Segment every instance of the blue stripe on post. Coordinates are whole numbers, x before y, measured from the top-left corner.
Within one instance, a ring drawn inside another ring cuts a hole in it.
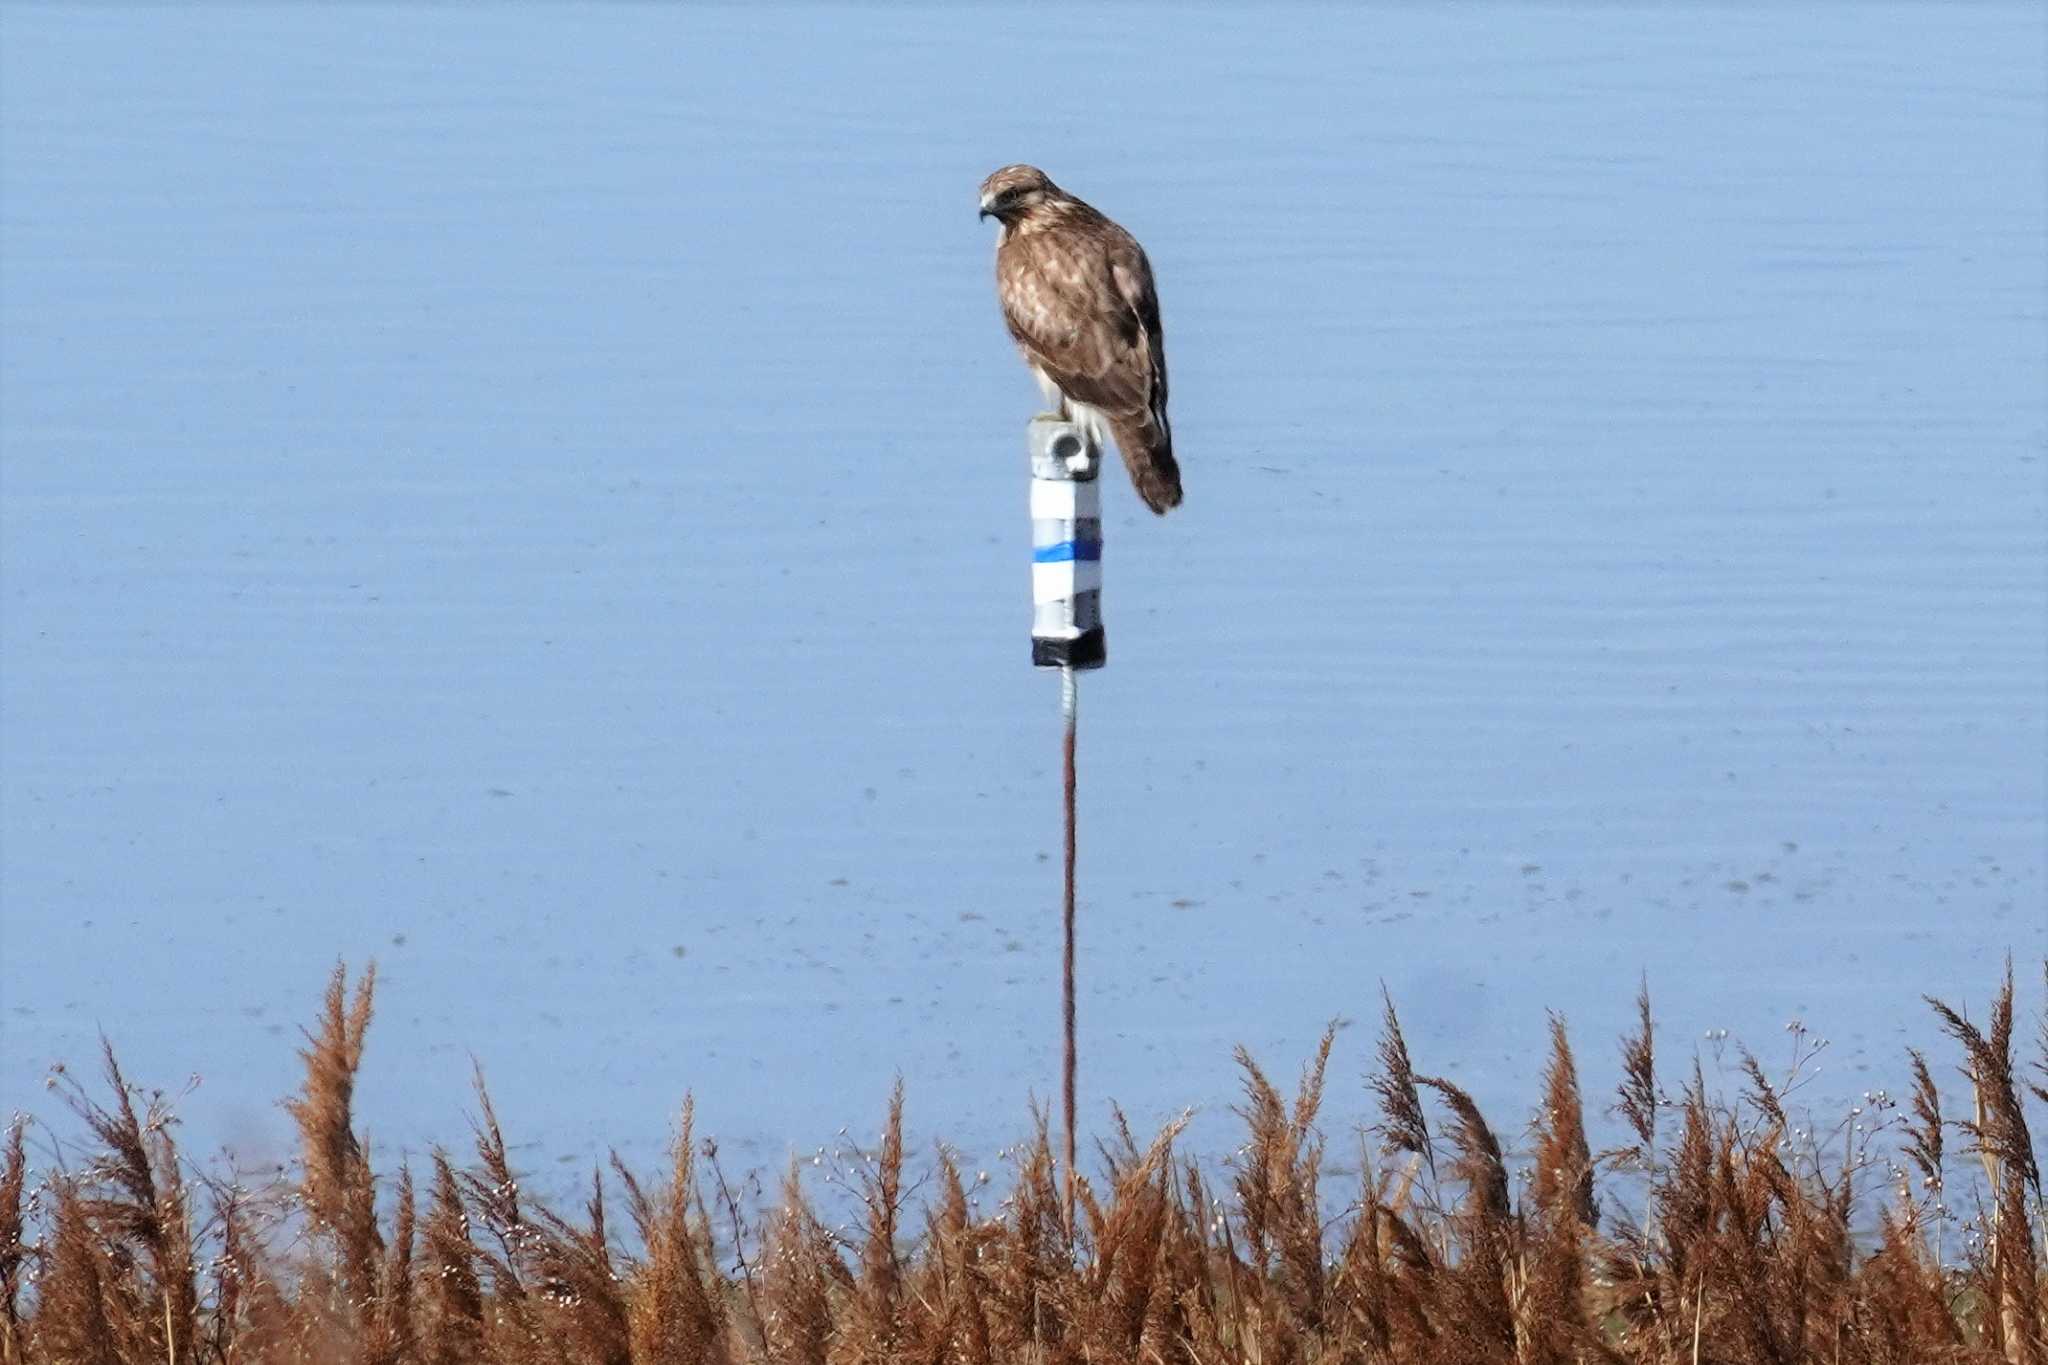
[[[1098,541],[1064,541],[1052,545],[1033,547],[1033,563],[1055,563],[1077,561],[1097,561],[1101,560],[1102,544]]]

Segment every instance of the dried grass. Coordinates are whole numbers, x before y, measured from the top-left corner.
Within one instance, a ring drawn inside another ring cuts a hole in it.
[[[480,1072],[472,1158],[433,1152],[417,1195],[409,1167],[378,1173],[351,1112],[375,991],[336,970],[304,1049],[305,1083],[288,1107],[301,1132],[302,1159],[279,1189],[189,1176],[166,1099],[131,1087],[107,1048],[98,1091],[60,1074],[57,1088],[84,1134],[73,1158],[33,1172],[21,1121],[0,1149],[0,1362],[360,1362],[364,1365],[859,1363],[1254,1365],[1630,1365],[2048,1364],[2041,1236],[2048,1232],[2031,1104],[2047,1103],[2048,1051],[2019,1060],[2010,969],[1982,1019],[1935,1000],[1934,1019],[1970,1088],[1966,1117],[1948,1118],[1928,1055],[1908,1050],[1906,1104],[1878,1095],[1836,1131],[1806,1133],[1787,1107],[1811,1048],[1782,1076],[1744,1053],[1741,1095],[1712,1095],[1696,1060],[1675,1098],[1660,1090],[1648,993],[1621,1051],[1616,1111],[1632,1145],[1593,1154],[1566,1022],[1554,1016],[1525,1155],[1513,1154],[1464,1088],[1417,1068],[1385,992],[1372,1091],[1382,1112],[1348,1205],[1325,1190],[1326,1140],[1318,1122],[1338,1030],[1328,1030],[1289,1099],[1242,1050],[1244,1144],[1219,1184],[1175,1153],[1180,1122],[1141,1145],[1118,1115],[1069,1234],[1044,1114],[1017,1153],[998,1206],[940,1150],[926,1198],[907,1176],[902,1086],[891,1096],[879,1149],[858,1155],[848,1193],[861,1214],[848,1237],[829,1233],[793,1169],[772,1208],[753,1216],[684,1106],[666,1178],[646,1183],[615,1157],[572,1217],[523,1189]],[[627,1232],[609,1214],[614,1194],[631,1216]]]

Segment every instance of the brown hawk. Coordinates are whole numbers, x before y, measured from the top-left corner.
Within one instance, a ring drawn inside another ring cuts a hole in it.
[[[1089,428],[1098,448],[1112,436],[1140,497],[1160,515],[1183,501],[1167,413],[1168,384],[1159,309],[1149,260],[1130,233],[1029,165],[1012,165],[992,173],[981,186],[980,213],[1001,223],[995,272],[1005,323],[1050,402],[1056,402],[1063,417]]]

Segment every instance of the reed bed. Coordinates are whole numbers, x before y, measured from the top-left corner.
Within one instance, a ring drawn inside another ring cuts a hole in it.
[[[0,1350],[12,1362],[652,1363],[1053,1362],[1554,1363],[2047,1362],[2042,1239],[2048,1225],[2028,1109],[2048,1102],[2048,1023],[2017,1044],[2010,968],[1982,1017],[1930,1000],[1930,1050],[1902,1057],[1902,1097],[1873,1093],[1834,1129],[1809,1131],[1786,1112],[1812,1048],[1780,1076],[1741,1053],[1742,1094],[1711,1095],[1694,1056],[1672,1064],[1656,1043],[1647,994],[1617,1057],[1618,1086],[1593,1100],[1628,1138],[1616,1151],[1591,1148],[1578,1062],[1561,1018],[1551,1020],[1535,1118],[1508,1143],[1455,1081],[1417,1069],[1392,1002],[1384,1002],[1371,1086],[1381,1122],[1356,1135],[1358,1172],[1329,1182],[1319,1117],[1336,1030],[1329,1032],[1288,1095],[1242,1050],[1244,1142],[1224,1174],[1208,1176],[1176,1150],[1178,1124],[1141,1141],[1119,1117],[1079,1189],[1080,1215],[1070,1238],[1045,1120],[1017,1150],[1001,1202],[985,1209],[943,1149],[919,1194],[906,1183],[902,1091],[891,1097],[880,1146],[855,1165],[851,1231],[830,1229],[792,1169],[776,1202],[749,1210],[684,1108],[666,1171],[596,1170],[581,1209],[554,1209],[523,1188],[479,1077],[475,1149],[380,1171],[358,1133],[351,1103],[375,1001],[373,970],[352,985],[337,968],[303,1050],[304,1087],[289,1103],[302,1155],[280,1184],[251,1187],[186,1160],[164,1097],[131,1085],[108,1047],[103,1085],[56,1078],[73,1118],[31,1134],[18,1118],[0,1143]],[[1935,1077],[1954,1065],[1968,1081],[1964,1112],[1946,1113]]]

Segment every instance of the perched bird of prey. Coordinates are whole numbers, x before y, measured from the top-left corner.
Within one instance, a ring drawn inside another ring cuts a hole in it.
[[[1099,447],[1112,436],[1140,497],[1160,515],[1183,501],[1167,412],[1168,384],[1159,309],[1149,260],[1131,234],[1083,201],[1061,189],[1036,167],[1015,164],[992,173],[981,186],[980,216],[998,218],[1001,228],[996,256],[997,286],[1006,325],[1050,402],[1056,402],[1063,417],[1089,428]]]

